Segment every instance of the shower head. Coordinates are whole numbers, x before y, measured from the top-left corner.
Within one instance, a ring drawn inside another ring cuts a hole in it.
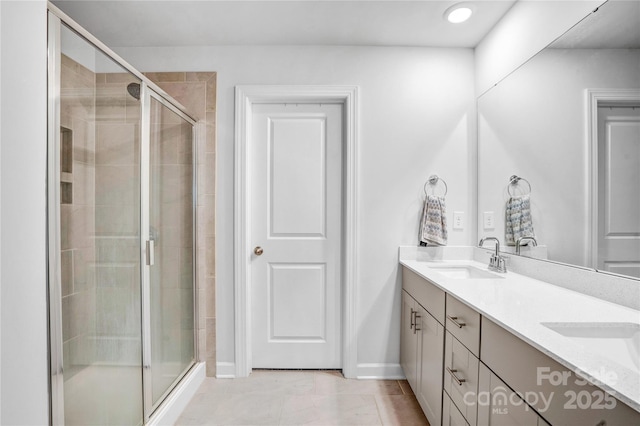
[[[131,83],[127,86],[127,90],[129,94],[133,97],[138,100],[140,100],[140,85],[141,84],[133,82],[135,83]]]

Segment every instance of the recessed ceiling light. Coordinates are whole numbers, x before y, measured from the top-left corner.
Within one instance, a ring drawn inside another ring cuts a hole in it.
[[[461,23],[466,21],[470,18],[473,13],[473,9],[471,5],[463,3],[459,3],[452,6],[446,10],[444,15],[447,20],[452,23]]]

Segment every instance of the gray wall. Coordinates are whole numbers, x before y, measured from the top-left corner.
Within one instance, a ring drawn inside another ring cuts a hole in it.
[[[359,346],[359,363],[397,362],[399,303],[389,304],[390,298],[398,298],[396,249],[399,244],[414,244],[422,182],[433,171],[442,175],[450,186],[449,211],[466,209],[468,226],[463,233],[452,235],[451,245],[473,243],[475,232],[469,228],[475,202],[473,180],[475,133],[473,98],[473,51],[455,53],[447,49],[390,49],[386,55],[383,48],[239,48],[121,49],[122,55],[140,68],[157,71],[189,68],[223,71],[220,99],[220,177],[218,201],[228,207],[219,211],[218,253],[229,251],[232,232],[232,179],[233,85],[238,84],[333,84],[337,83],[362,85],[362,110],[361,209],[372,209],[360,225],[359,319],[364,335],[383,336],[375,340],[363,338]],[[0,1],[0,83],[1,98],[0,219],[0,287],[0,378],[0,424],[47,424],[47,361],[45,187],[46,123],[46,1],[36,0],[27,2]],[[218,354],[221,361],[233,361],[232,265],[228,257],[218,257],[220,329],[224,350]],[[551,32],[546,24],[532,27],[510,47],[512,53],[526,47],[528,41],[543,36],[549,39],[520,59],[526,59],[580,19],[573,14]],[[507,54],[498,42],[490,52]],[[494,31],[492,41],[510,40]],[[276,74],[284,68],[286,82]],[[484,65],[492,64],[492,58],[485,55]],[[478,48],[476,63],[481,61]],[[522,63],[516,58],[511,65]]]
[[[454,210],[466,212],[465,230],[450,232],[449,245],[465,245],[475,243],[475,147],[474,58],[472,49],[299,46],[227,46],[222,47],[152,48],[123,48],[115,50],[142,71],[215,70],[218,74],[217,209],[216,213],[217,353],[220,373],[228,372],[234,361],[233,233],[234,216],[233,169],[234,159],[234,86],[246,84],[322,85],[358,85],[360,89],[360,129],[359,186],[357,311],[358,347],[358,375],[390,375],[399,372],[400,283],[398,279],[397,250],[399,245],[417,244],[417,230],[424,182],[429,175],[437,173],[448,183],[447,205],[450,222]]]
[[[1,333],[1,424],[27,424],[41,425],[48,423],[47,317],[46,296],[46,204],[45,182],[46,162],[47,38],[46,1],[3,1],[1,19],[1,117],[2,126],[0,136],[2,154],[0,166],[1,198],[0,214],[1,240]]]

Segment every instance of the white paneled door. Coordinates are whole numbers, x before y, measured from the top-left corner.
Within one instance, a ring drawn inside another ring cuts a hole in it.
[[[252,110],[250,173],[251,196],[250,219],[251,263],[252,367],[294,369],[341,368],[341,319],[342,165],[343,113],[341,104],[254,104]]]
[[[599,107],[598,112],[598,167],[599,171],[598,212],[598,269],[640,278],[640,108],[620,107]]]

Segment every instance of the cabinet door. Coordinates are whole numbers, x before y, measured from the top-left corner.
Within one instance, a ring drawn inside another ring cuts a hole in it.
[[[416,322],[418,330],[418,342],[419,366],[418,373],[419,377],[418,382],[418,390],[415,394],[428,420],[431,425],[439,425],[441,421],[443,361],[444,327],[431,315],[422,306],[416,305],[417,314]]]
[[[401,339],[400,355],[401,361],[401,366],[408,382],[415,393],[417,393],[417,335],[412,327],[416,303],[412,297],[403,290],[402,295]]]
[[[478,426],[538,426],[539,417],[537,413],[530,407],[514,392],[482,363],[480,363],[479,376],[478,411]]]
[[[442,426],[469,426],[464,417],[457,409],[450,399],[447,394],[443,392],[443,411]]]
[[[485,364],[512,388],[525,396],[531,404],[550,424],[568,426],[594,426],[605,423],[610,426],[640,425],[640,413],[594,385],[584,384],[577,373],[568,369],[500,326],[484,317],[482,323],[482,336],[481,361]],[[551,374],[562,379],[552,382]],[[579,404],[586,404],[582,408]]]

